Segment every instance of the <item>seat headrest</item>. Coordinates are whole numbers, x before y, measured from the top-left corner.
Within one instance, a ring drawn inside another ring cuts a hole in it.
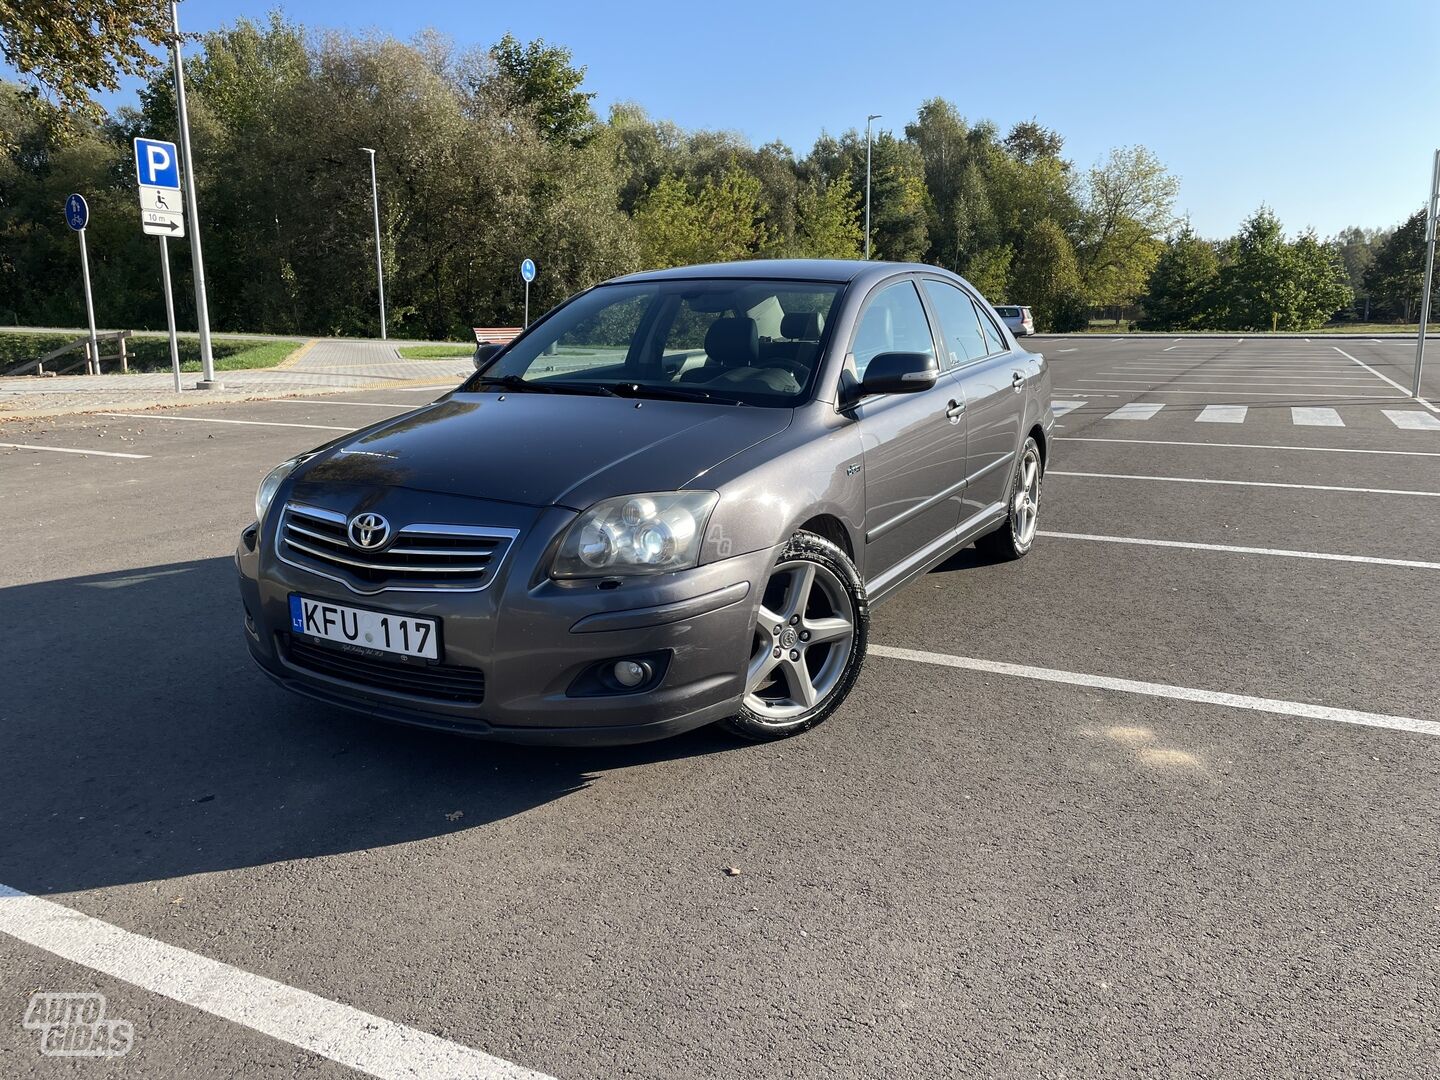
[[[746,317],[726,317],[713,321],[706,334],[704,344],[705,350],[710,360],[726,368],[754,365],[758,361],[759,353],[758,327],[754,319]]]
[[[818,341],[823,327],[823,316],[818,312],[784,313],[781,322],[781,333],[786,339],[795,340]]]

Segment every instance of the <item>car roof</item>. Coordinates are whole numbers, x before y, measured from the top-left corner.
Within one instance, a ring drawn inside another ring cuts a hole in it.
[[[640,272],[614,278],[604,284],[675,280],[730,279],[791,280],[836,283],[848,283],[864,280],[879,280],[898,273],[920,271],[950,276],[950,272],[938,267],[921,264],[855,260],[793,259],[763,259],[688,266]]]

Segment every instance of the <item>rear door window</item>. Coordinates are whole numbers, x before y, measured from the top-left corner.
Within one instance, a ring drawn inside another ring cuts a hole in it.
[[[989,346],[989,352],[994,353],[1008,351],[1008,346],[1005,342],[1004,336],[981,302],[974,304],[978,313],[982,330]]]
[[[943,366],[948,369],[985,356],[992,350],[986,340],[974,305],[968,295],[958,288],[947,283],[927,278],[923,284],[927,295],[939,319],[941,334],[947,354],[947,361]]]

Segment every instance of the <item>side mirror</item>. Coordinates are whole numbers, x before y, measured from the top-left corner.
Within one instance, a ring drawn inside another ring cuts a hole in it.
[[[932,388],[938,380],[939,371],[936,359],[928,353],[912,352],[889,352],[876,355],[866,367],[863,379],[856,390],[856,396],[921,392]]]
[[[480,342],[476,347],[473,357],[474,367],[478,370],[482,368],[492,360],[496,354],[503,350],[504,346],[500,344],[491,342]]]

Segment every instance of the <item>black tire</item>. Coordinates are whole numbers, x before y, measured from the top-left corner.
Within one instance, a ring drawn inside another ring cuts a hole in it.
[[[747,692],[738,714],[721,722],[731,733],[751,741],[771,741],[800,734],[823,722],[844,702],[860,672],[867,651],[869,607],[863,582],[853,562],[839,546],[820,536],[804,531],[796,533],[780,552],[762,595],[752,633],[749,671],[769,675],[747,676]],[[791,678],[802,679],[818,694],[813,704],[805,705]],[[801,611],[789,616],[806,567],[812,567],[805,596],[798,599]],[[835,633],[840,622],[848,619],[852,630],[847,638],[817,640],[822,633]]]
[[[1034,522],[1038,515],[1044,472],[1044,458],[1034,437],[1030,436],[1025,441],[1012,473],[1006,496],[1007,515],[1003,524],[996,530],[978,538],[975,546],[982,553],[995,559],[1011,561],[1023,558],[1033,547],[1036,536]],[[1035,471],[1028,522],[1022,517],[1017,517],[1017,503],[1028,464],[1033,462]]]

